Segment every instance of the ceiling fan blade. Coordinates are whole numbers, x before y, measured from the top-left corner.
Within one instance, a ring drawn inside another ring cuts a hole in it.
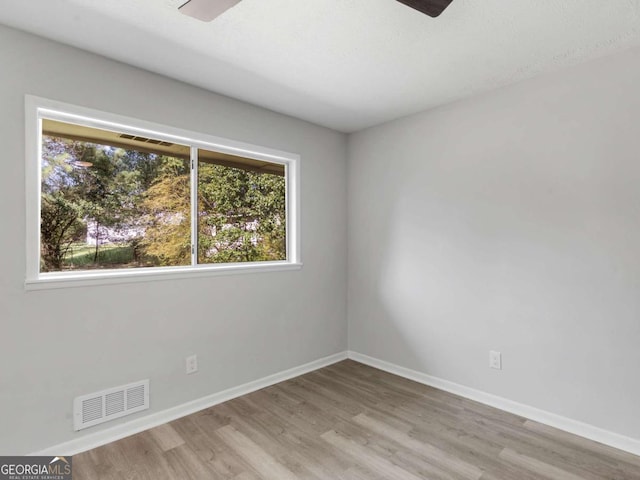
[[[451,4],[453,0],[396,0],[402,3],[423,13],[432,17],[437,17]]]
[[[223,13],[241,1],[242,0],[189,0],[186,3],[179,7],[179,11],[184,14],[205,22],[210,22]]]

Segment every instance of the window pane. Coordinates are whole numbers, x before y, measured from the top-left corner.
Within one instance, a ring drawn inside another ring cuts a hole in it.
[[[152,139],[43,119],[41,173],[41,254],[40,271],[45,272],[161,266],[190,265],[190,147]]]
[[[205,150],[198,150],[198,264],[271,261],[286,260],[286,186],[284,165],[233,156]]]

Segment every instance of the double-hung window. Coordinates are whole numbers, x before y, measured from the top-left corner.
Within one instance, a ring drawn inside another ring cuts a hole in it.
[[[27,97],[27,285],[33,288],[136,280],[175,275],[188,276],[221,273],[299,268],[298,201],[298,160],[297,155],[59,103],[34,97]]]

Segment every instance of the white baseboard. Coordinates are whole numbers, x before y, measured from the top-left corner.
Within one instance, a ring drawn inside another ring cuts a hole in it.
[[[628,437],[581,422],[501,397],[458,384],[417,371],[403,367],[353,351],[348,351],[348,357],[353,360],[390,373],[470,399],[526,418],[630,453],[640,456],[640,440]]]
[[[71,456],[155,427],[193,413],[275,384],[333,364],[348,358],[384,371],[470,399],[591,440],[640,456],[640,440],[628,437],[546,411],[432,376],[352,351],[336,354],[296,367],[220,392],[158,412],[106,429],[86,434],[76,439],[50,447],[31,454],[41,456],[64,455]]]
[[[213,406],[281,382],[330,365],[348,358],[347,352],[342,352],[296,367],[226,390],[158,412],[106,429],[86,434],[76,439],[46,448],[30,455],[43,456],[63,455],[71,456],[141,432]]]

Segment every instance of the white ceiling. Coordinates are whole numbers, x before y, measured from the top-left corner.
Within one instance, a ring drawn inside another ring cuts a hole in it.
[[[640,44],[640,0],[456,0],[440,17],[433,19],[392,0],[244,0],[209,24],[181,15],[176,8],[185,0],[0,0],[0,22],[243,100],[342,131],[354,131],[554,69]]]

